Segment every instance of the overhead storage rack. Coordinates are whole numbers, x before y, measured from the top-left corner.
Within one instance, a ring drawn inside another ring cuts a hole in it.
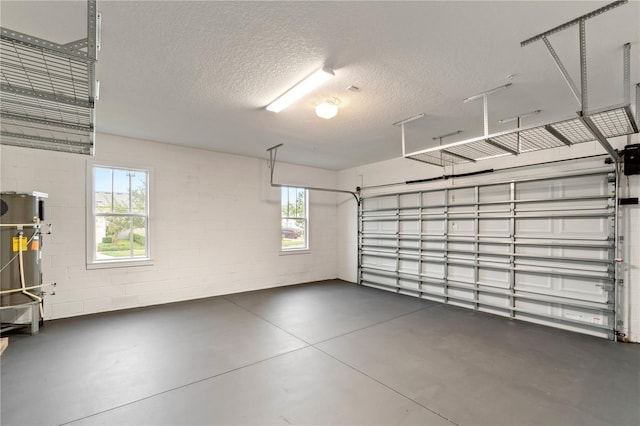
[[[484,132],[482,136],[407,153],[405,143],[405,125],[414,120],[424,117],[424,113],[393,124],[401,126],[403,157],[426,163],[444,167],[448,165],[479,161],[488,159],[577,144],[597,140],[616,162],[619,158],[617,151],[608,142],[608,138],[638,133],[638,118],[632,114],[630,98],[630,43],[625,44],[623,48],[623,61],[624,67],[623,84],[625,99],[623,104],[592,111],[588,110],[585,21],[626,3],[628,0],[619,0],[521,42],[521,47],[539,40],[543,41],[555,63],[579,104],[580,110],[576,116],[545,124],[527,127],[518,127],[512,130],[489,134],[487,99],[488,95],[511,85],[511,83],[469,98],[464,102],[482,98],[484,106]],[[580,48],[580,89],[577,88],[546,36],[579,24]],[[636,85],[636,102],[640,97],[640,85]],[[640,113],[636,106],[636,114]]]
[[[475,162],[488,159],[565,146],[598,140],[597,132],[605,138],[621,136],[638,132],[637,124],[633,117],[629,104],[605,109],[592,113],[587,116],[580,116],[542,125],[501,132],[462,141],[452,143],[405,154],[406,158],[440,166],[470,162]]]
[[[90,155],[93,155],[95,128],[95,102],[97,98],[98,86],[95,76],[95,64],[99,48],[100,16],[96,9],[96,0],[87,0],[87,37],[63,45],[6,28],[0,28],[1,47],[0,54],[0,64],[2,71],[0,81],[0,92],[1,144]]]

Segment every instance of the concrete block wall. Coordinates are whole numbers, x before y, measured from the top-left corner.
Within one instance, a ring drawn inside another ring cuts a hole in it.
[[[338,173],[338,186],[347,189],[359,186],[364,188],[427,178],[439,177],[445,174],[457,174],[489,169],[513,168],[511,170],[470,177],[417,185],[409,185],[403,184],[363,190],[364,196],[379,193],[390,193],[466,185],[548,175],[584,169],[603,167],[604,156],[596,159],[554,163],[546,166],[536,166],[532,164],[602,154],[606,153],[596,141],[570,147],[566,147],[530,153],[516,157],[511,156],[478,162],[457,165],[453,171],[448,166],[445,171],[440,167],[405,159],[399,158],[344,170]],[[629,308],[629,319],[626,331],[631,341],[640,342],[640,210],[637,205],[620,208],[620,219],[621,231],[625,238],[625,242],[620,253],[625,262],[620,266],[620,276],[629,287],[629,297],[620,308],[620,313]],[[338,199],[338,233],[340,237],[338,249],[338,275],[342,280],[357,282],[357,206],[341,195]],[[620,184],[621,196],[638,197],[640,193],[640,176],[622,177]],[[616,148],[621,149],[628,143],[640,143],[640,137],[637,133],[630,138],[622,137],[610,140]]]
[[[45,318],[51,319],[232,293],[333,278],[337,277],[336,239],[337,235],[336,197],[334,193],[316,192],[310,193],[310,252],[305,254],[280,255],[280,190],[269,186],[269,171],[266,160],[224,154],[98,133],[95,157],[5,146],[0,146],[0,190],[23,192],[39,191],[48,193],[46,222],[53,223],[53,234],[44,237],[43,258],[44,282],[57,282],[56,294],[45,298]],[[85,244],[87,197],[86,184],[87,162],[109,165],[150,169],[150,217],[152,266],[87,269]],[[276,170],[276,181],[285,184],[336,187],[336,172],[279,163]]]

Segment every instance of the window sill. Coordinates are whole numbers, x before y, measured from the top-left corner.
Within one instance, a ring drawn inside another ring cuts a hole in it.
[[[89,270],[98,269],[119,268],[130,267],[149,266],[153,266],[154,262],[152,258],[144,258],[146,259],[134,260],[130,259],[124,260],[118,260],[100,261],[86,264],[86,269]]]
[[[303,254],[310,254],[312,250],[308,249],[292,249],[290,250],[280,250],[279,255],[282,256],[292,255]]]

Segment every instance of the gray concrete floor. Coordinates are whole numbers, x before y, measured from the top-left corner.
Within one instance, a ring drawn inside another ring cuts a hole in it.
[[[48,322],[37,336],[12,336],[9,347],[1,358],[1,425],[67,424],[82,425],[272,424],[569,425],[640,425],[640,345],[623,344],[461,309],[337,281],[322,282]]]

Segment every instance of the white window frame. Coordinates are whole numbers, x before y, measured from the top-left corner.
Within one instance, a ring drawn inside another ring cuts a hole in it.
[[[141,166],[108,161],[109,162],[95,162],[87,161],[87,176],[86,183],[87,203],[86,210],[87,214],[86,223],[86,265],[87,269],[94,269],[111,268],[153,265],[153,259],[151,255],[153,235],[152,236],[153,224],[151,219],[152,179],[152,169]],[[101,168],[126,170],[146,172],[147,176],[146,209],[146,257],[142,257],[118,259],[96,259],[96,229],[95,225],[96,221],[95,202],[95,168]]]
[[[280,196],[280,201],[279,205],[280,209],[280,237],[279,241],[280,247],[280,254],[282,255],[310,253],[310,243],[309,222],[310,224],[309,215],[309,190],[305,188],[290,186],[285,187],[281,187]],[[304,218],[305,227],[304,229],[305,243],[304,247],[296,247],[286,248],[282,246],[282,223],[284,219],[300,219],[300,216],[283,216],[282,211],[282,189],[286,189],[292,188],[304,190]]]

